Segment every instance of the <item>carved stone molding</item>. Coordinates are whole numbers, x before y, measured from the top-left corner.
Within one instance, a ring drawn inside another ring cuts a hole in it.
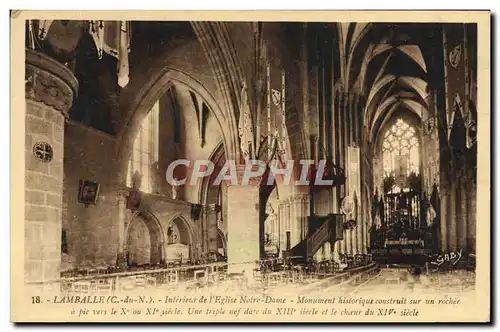
[[[288,198],[284,198],[280,203],[280,205],[284,207],[289,207],[292,203],[293,205],[293,198],[291,197],[286,197]]]
[[[61,63],[42,53],[26,49],[25,84],[25,98],[31,100],[39,102],[51,107],[60,112],[66,116],[68,111],[72,105],[77,96],[78,90],[78,81],[71,71]]]
[[[116,192],[116,198],[118,202],[120,202],[124,200],[129,196],[130,192],[127,188],[123,188],[125,189],[118,189]]]
[[[294,202],[301,203],[307,203],[309,200],[309,195],[304,193],[300,194],[297,194],[294,196],[293,197]]]

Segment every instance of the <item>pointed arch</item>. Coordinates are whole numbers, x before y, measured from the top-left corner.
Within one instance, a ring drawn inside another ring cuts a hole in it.
[[[421,50],[419,46],[415,45],[401,45],[397,47],[401,52],[405,54],[416,63],[420,66],[425,73],[427,73],[427,67]]]
[[[172,87],[174,83],[180,83],[186,85],[191,90],[196,92],[202,99],[205,104],[208,105],[214,116],[216,121],[219,126],[222,137],[225,154],[234,157],[238,155],[238,139],[237,130],[231,130],[230,119],[232,116],[230,112],[220,107],[216,101],[216,98],[194,77],[182,71],[169,67],[165,67],[162,74],[156,81],[151,84],[151,88],[145,92],[138,104],[130,116],[128,122],[127,129],[119,139],[118,159],[120,167],[120,171],[118,175],[118,183],[125,185],[128,161],[132,152],[132,143],[138,132],[142,121],[156,102],[159,99]]]
[[[240,61],[236,53],[235,49],[224,22],[214,22],[192,21],[192,26],[212,68],[214,76],[224,101],[224,107],[227,111],[227,116],[226,120],[229,132],[238,143],[237,130],[238,126],[237,121],[239,115],[240,93],[242,84],[244,80],[244,76]],[[227,152],[227,156],[235,160],[240,160],[240,150],[236,146]]]
[[[427,82],[424,80],[418,77],[410,76],[402,76],[398,78],[398,82],[406,86],[415,90],[420,96],[423,100],[425,100],[427,96]]]
[[[354,23],[354,28],[352,36],[351,35],[350,45],[346,45],[346,51],[348,51],[348,55],[346,57],[347,63],[346,82],[345,80],[346,88],[350,89],[351,87],[346,85],[351,83],[355,84],[356,82],[355,78],[351,79],[352,74],[354,65],[358,65],[357,63],[353,63],[354,59],[355,59],[354,54],[358,45],[359,45],[363,38],[367,34],[371,27],[371,23]],[[371,51],[370,46],[365,51],[364,59],[367,55],[371,55]],[[362,65],[359,67],[360,69]]]
[[[146,212],[135,212],[130,218],[126,225],[125,234],[125,252],[128,253],[131,243],[130,237],[132,228],[137,222],[143,221],[148,230],[150,239],[150,264],[158,264],[164,260],[164,246],[166,242],[165,234],[160,222],[158,216],[151,212],[144,211]]]
[[[394,75],[386,75],[381,79],[377,80],[370,91],[369,95],[368,96],[365,111],[369,109],[372,102],[374,98],[381,90],[384,87],[390,83],[394,82],[396,80],[396,76]]]
[[[403,107],[416,116],[420,119],[424,119],[429,116],[427,106],[421,102],[406,98],[399,99],[397,95],[392,97],[390,100],[378,109],[374,117],[373,123],[370,126],[369,134],[369,138],[371,142],[375,142],[377,135],[381,128],[385,127],[388,121],[393,118],[394,113],[400,108]]]
[[[167,227],[172,224],[175,224],[181,233],[181,243],[185,245],[192,245],[195,241],[194,233],[195,233],[190,221],[189,222],[189,218],[182,213],[176,213],[170,218],[167,224]]]

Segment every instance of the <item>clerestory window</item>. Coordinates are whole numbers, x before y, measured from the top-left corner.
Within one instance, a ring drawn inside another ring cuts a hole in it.
[[[159,102],[156,102],[143,121],[140,129],[134,140],[132,154],[128,164],[127,181],[127,186],[132,187],[132,177],[135,172],[137,172],[142,176],[140,190],[147,193],[151,193],[153,186],[154,169],[158,160],[158,137],[159,115]]]

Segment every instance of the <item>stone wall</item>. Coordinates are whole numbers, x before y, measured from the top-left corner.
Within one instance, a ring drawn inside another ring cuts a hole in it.
[[[67,230],[68,252],[76,265],[89,261],[93,262],[101,260],[108,264],[115,263],[118,243],[117,218],[117,204],[113,180],[116,170],[115,147],[115,140],[112,136],[74,122],[68,121],[65,127],[65,143],[63,204],[63,227]],[[78,202],[79,180],[90,180],[98,182],[100,186],[99,197],[96,205],[85,206]]]
[[[27,280],[53,279],[57,277],[57,271],[60,265],[61,245],[61,223],[63,163],[63,142],[64,116],[60,113],[55,111],[50,107],[38,102],[27,100],[26,108],[25,160],[26,164],[25,185],[25,267]],[[46,142],[53,148],[53,159],[49,162],[44,162],[36,158],[33,152],[33,146],[38,142]]]

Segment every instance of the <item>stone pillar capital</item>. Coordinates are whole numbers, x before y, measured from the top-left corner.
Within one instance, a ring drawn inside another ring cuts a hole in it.
[[[72,105],[77,96],[78,90],[78,81],[71,71],[61,63],[54,59],[40,52],[28,49],[26,49],[25,72],[25,98],[31,100],[42,103],[60,112],[66,116],[68,111]]]
[[[293,200],[293,198],[291,197],[287,197],[284,201],[284,205],[286,206],[290,206],[292,204]]]
[[[221,206],[217,204],[213,203],[202,206],[205,213],[214,214],[221,211]]]
[[[221,206],[217,204],[213,203],[214,204],[208,204],[207,206],[209,211],[214,213],[216,212],[220,212],[221,208]]]
[[[247,168],[247,165],[240,164],[235,166],[235,172],[236,178],[233,180],[237,182],[235,183],[230,180],[226,180],[221,183],[227,186],[259,186],[262,180],[262,176],[252,176],[249,173],[246,178],[245,175],[247,172],[256,171],[258,170],[258,165],[254,165]],[[242,183],[245,179],[246,183]]]
[[[297,193],[299,194],[295,194],[293,197],[294,202],[300,203],[304,203],[308,201],[309,199],[309,194],[305,193]]]
[[[128,197],[130,193],[128,188],[120,188],[122,189],[118,189],[116,193],[116,198],[119,202],[120,201],[127,198]]]

